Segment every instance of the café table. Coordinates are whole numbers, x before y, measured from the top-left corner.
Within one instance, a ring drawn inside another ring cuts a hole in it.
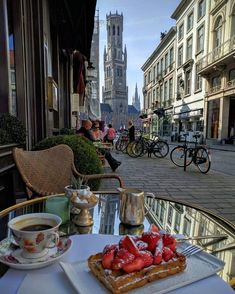
[[[82,227],[76,226],[73,222],[73,215],[71,215],[70,221],[63,225],[60,229],[62,235],[69,235],[72,242],[72,248],[60,261],[68,262],[75,264],[85,260],[92,254],[102,251],[105,245],[118,242],[123,234],[137,235],[148,229],[150,224],[153,223],[170,233],[179,236],[193,236],[193,240],[186,241],[202,246],[204,250],[223,261],[225,264],[224,268],[218,273],[174,290],[166,292],[177,294],[200,293],[219,294],[234,293],[233,289],[229,286],[235,275],[235,230],[234,225],[222,218],[215,215],[208,210],[181,202],[178,202],[159,196],[155,199],[147,198],[145,203],[147,214],[143,225],[139,226],[127,226],[120,223],[119,216],[119,194],[113,191],[105,192],[100,191],[95,193],[99,199],[97,205],[90,211],[94,221],[93,226],[87,227]],[[37,294],[41,293],[45,294],[54,292],[58,294],[69,293],[77,293],[72,287],[59,265],[59,261],[47,267],[31,270],[22,270],[9,268],[0,263],[0,294],[10,294],[17,293],[22,294],[33,293]],[[5,235],[1,235],[1,238],[9,237],[10,232],[7,229],[7,223],[10,218],[22,214],[45,211],[45,201],[53,196],[32,200],[18,204],[4,211],[0,212],[0,218],[1,232],[5,232]],[[92,286],[92,289],[81,293],[106,293],[98,287],[99,283],[97,280],[97,289]],[[202,236],[209,236],[208,238],[202,239]],[[134,289],[132,293],[136,293]]]

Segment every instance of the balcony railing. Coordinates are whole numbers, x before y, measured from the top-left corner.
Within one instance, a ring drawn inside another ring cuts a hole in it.
[[[235,79],[233,80],[227,81],[226,88],[226,89],[230,88],[235,87]]]
[[[197,65],[199,66],[199,70],[201,70],[203,69],[214,62],[225,56],[233,51],[235,51],[235,35],[233,35],[230,39],[223,43],[219,46],[214,49],[208,54],[198,61]]]
[[[221,85],[216,85],[216,86],[209,88],[209,89],[208,93],[211,94],[215,93],[221,90]]]

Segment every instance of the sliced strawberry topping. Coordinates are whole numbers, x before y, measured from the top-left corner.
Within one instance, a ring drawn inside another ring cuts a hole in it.
[[[164,234],[163,237],[163,243],[165,247],[169,247],[174,253],[176,250],[176,243],[177,243],[175,238],[172,236],[168,234]]]
[[[103,254],[105,254],[110,251],[114,249],[117,249],[118,247],[118,245],[117,244],[113,244],[111,245],[106,245],[103,250]]]
[[[140,256],[144,262],[144,267],[147,267],[153,264],[153,256],[151,252],[147,251],[140,251]]]
[[[157,225],[153,224],[151,224],[149,228],[149,232],[152,232],[157,233],[161,230],[160,229]]]
[[[115,270],[121,269],[123,266],[131,262],[135,259],[135,256],[126,250],[127,249],[121,248],[117,253],[112,263],[112,269]]]
[[[109,251],[104,254],[103,253],[102,260],[102,265],[104,269],[111,269],[112,263],[114,259],[116,249],[113,249]]]
[[[174,254],[171,250],[172,249],[167,248],[169,247],[164,247],[163,249],[162,256],[163,260],[167,262],[168,261],[173,258]]]
[[[152,251],[150,252],[154,252],[158,242],[161,237],[159,233],[146,232],[142,234],[142,238],[141,239],[148,244],[148,246],[147,250]]]
[[[153,264],[157,265],[161,263],[162,261],[162,252],[157,246],[155,253],[153,257]]]
[[[144,250],[148,248],[148,244],[147,243],[142,241],[143,240],[140,240],[136,242],[136,245],[139,250]]]
[[[139,255],[139,250],[136,245],[132,238],[131,237],[127,235],[126,238],[125,236],[121,243],[122,248],[124,248],[134,255],[137,256]]]
[[[123,266],[123,270],[127,273],[130,273],[135,272],[141,270],[144,266],[144,262],[142,258],[140,257],[136,257],[133,261]]]

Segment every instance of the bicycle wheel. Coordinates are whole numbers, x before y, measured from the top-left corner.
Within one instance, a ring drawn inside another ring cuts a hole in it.
[[[188,150],[181,146],[175,146],[177,147],[173,148],[170,154],[170,158],[173,163],[177,166],[182,167],[184,167],[184,158],[186,152],[186,166],[190,165],[192,161],[192,157],[190,156],[190,152]]]
[[[200,171],[201,172],[205,174],[206,173],[210,170],[211,164],[211,162],[210,157],[208,152],[205,148],[201,147],[197,149],[196,156],[194,158],[194,162],[196,166],[197,166]]]
[[[123,151],[121,152],[126,153],[126,148],[129,142],[129,141],[125,139],[126,140],[122,140],[120,146],[120,151]]]
[[[134,142],[132,149],[132,151],[135,156],[135,157],[139,157],[142,156],[144,149],[144,143],[141,141],[136,141],[138,142]]]
[[[135,155],[133,148],[134,150],[134,147],[135,141],[130,141],[132,142],[129,142],[126,148],[126,151],[129,156],[135,158],[137,157],[136,154]]]
[[[157,141],[154,146],[153,149],[153,153],[155,157],[161,158],[166,157],[169,152],[169,146],[166,142],[162,141]]]

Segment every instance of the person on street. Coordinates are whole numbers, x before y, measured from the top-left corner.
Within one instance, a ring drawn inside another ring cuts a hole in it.
[[[135,128],[132,121],[130,120],[128,123],[128,129],[129,141],[131,142],[135,140]]]
[[[107,142],[112,144],[113,146],[113,140],[114,140],[116,136],[116,132],[114,128],[113,128],[111,124],[108,125],[107,136]]]
[[[85,120],[82,122],[82,126],[76,133],[85,137],[90,140],[90,141],[95,142],[96,140],[93,134],[91,129],[92,127],[92,122],[89,120]],[[106,150],[100,149],[100,152],[104,155],[112,170],[113,171],[115,171],[121,164],[121,162],[116,160],[111,154],[109,150]]]

